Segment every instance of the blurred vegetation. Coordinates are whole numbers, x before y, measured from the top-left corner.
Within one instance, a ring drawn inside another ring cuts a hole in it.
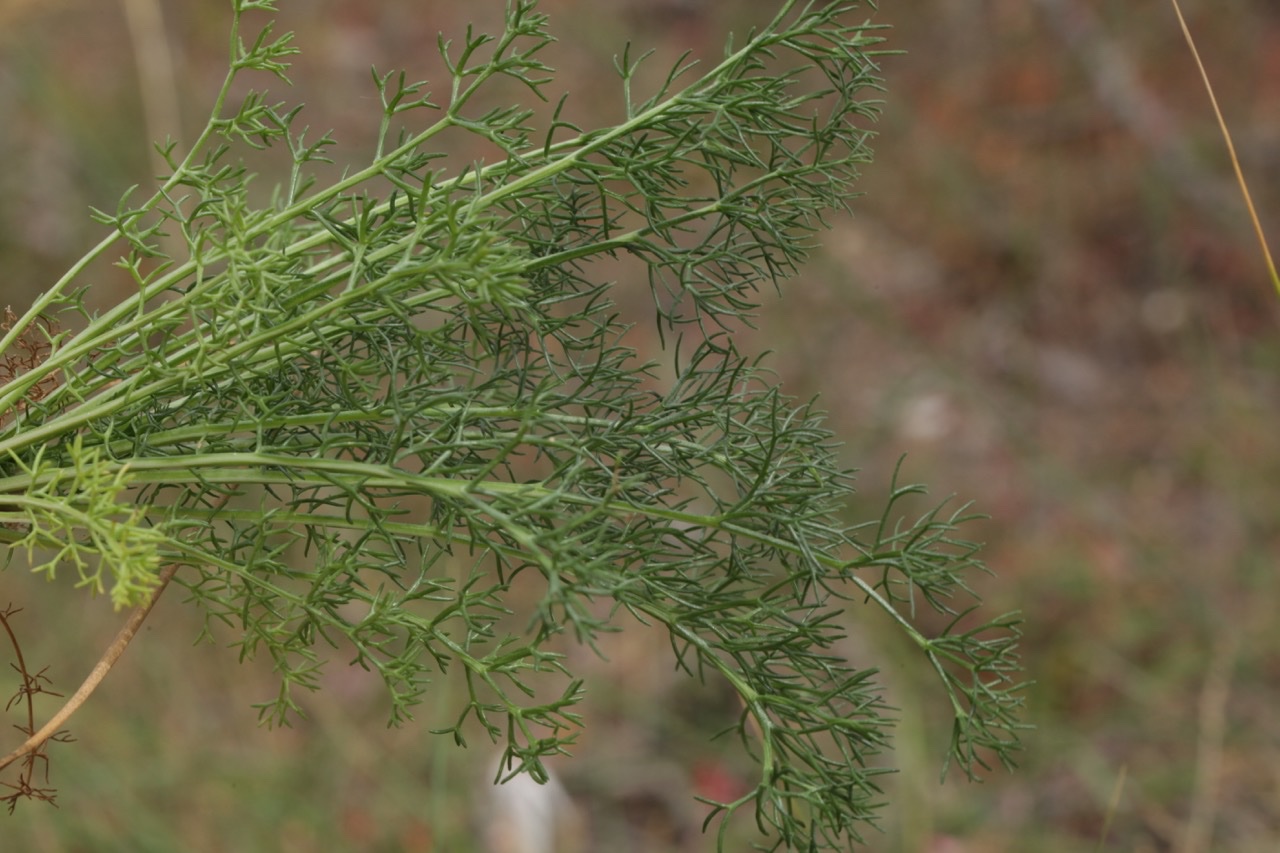
[[[878,12],[901,56],[885,62],[888,89],[876,154],[853,219],[836,222],[826,251],[751,333],[794,396],[819,393],[873,508],[904,451],[908,476],[974,500],[988,515],[986,560],[998,575],[981,588],[992,608],[1024,610],[1032,723],[1022,769],[974,785],[937,779],[946,737],[917,713],[930,686],[888,671],[890,701],[903,709],[884,835],[871,844],[881,851],[1272,850],[1280,839],[1280,639],[1269,622],[1277,597],[1280,365],[1276,309],[1204,95],[1170,10],[1162,4],[1099,4],[1080,0],[923,1]],[[361,675],[334,668],[295,729],[262,731],[250,705],[273,694],[272,674],[214,646],[186,647],[199,621],[176,597],[163,601],[117,669],[73,723],[74,746],[53,747],[51,772],[61,808],[25,802],[4,825],[5,850],[465,850],[476,829],[471,813],[489,756],[434,742],[421,725],[385,732],[377,692]],[[97,236],[87,205],[112,209],[123,187],[148,180],[149,120],[136,68],[151,43],[123,3],[0,1],[0,250],[4,302],[22,305]],[[702,786],[735,784],[732,751],[708,740],[736,711],[672,673],[665,644],[654,633],[626,631],[603,644],[606,660],[572,651],[596,698],[576,759],[557,768],[586,815],[595,850],[706,850],[690,798]],[[320,0],[286,7],[282,26],[296,30],[303,53],[292,74],[313,128],[333,127],[343,144],[366,145],[376,99],[367,66],[407,67],[429,77],[435,34],[501,11],[501,5]],[[686,50],[714,56],[727,32],[768,15],[765,0],[543,0],[562,40],[548,61],[575,80],[572,107],[583,124],[617,104],[607,64],[625,41],[659,46],[658,69]],[[1264,0],[1187,10],[1266,224],[1280,221],[1280,13]],[[70,691],[118,626],[108,601],[76,597],[10,570],[0,600],[20,602],[26,658]],[[225,11],[220,4],[163,3],[164,35],[173,53],[180,133],[202,119],[224,68]],[[852,624],[849,655],[893,660],[876,624]],[[112,302],[110,271],[91,299]]]

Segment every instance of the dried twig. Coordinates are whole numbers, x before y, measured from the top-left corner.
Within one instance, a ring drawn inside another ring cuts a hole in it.
[[[53,717],[38,731],[31,735],[25,743],[0,760],[0,770],[39,748],[57,733],[74,712],[87,700],[122,654],[161,595],[176,571],[176,565],[168,565],[160,572],[159,583],[148,600],[134,610],[111,644],[79,688]]]
[[[1088,4],[1072,0],[1034,0],[1052,25],[1052,31],[1068,46],[1089,79],[1099,101],[1119,124],[1151,153],[1154,164],[1170,178],[1169,186],[1218,221],[1232,226],[1239,221],[1229,186],[1200,164],[1175,116],[1156,93],[1143,83],[1127,48],[1110,37]]]
[[[1194,40],[1177,0],[1171,0],[1184,36],[1201,75],[1229,154],[1238,183],[1263,254],[1271,281],[1278,294],[1280,294],[1280,278],[1269,249],[1265,234],[1259,219],[1237,156],[1230,132],[1218,104],[1206,70],[1197,50]]]
[[[1199,704],[1195,778],[1191,809],[1178,849],[1184,853],[1199,853],[1212,849],[1213,825],[1218,803],[1224,738],[1226,734],[1227,718],[1226,710],[1233,676],[1242,641],[1242,630],[1229,628],[1218,638],[1208,664]]]
[[[33,697],[40,693],[55,696],[61,695],[44,688],[49,681],[43,669],[33,673],[28,669],[23,651],[9,619],[21,610],[10,606],[0,612],[0,625],[8,636],[15,658],[14,668],[23,680],[21,686],[5,707],[6,712],[15,704],[22,704],[25,708],[27,721],[25,726],[15,726],[29,736],[35,731],[35,714]],[[56,790],[50,787],[41,787],[35,783],[38,763],[43,762],[45,773],[45,786],[48,786],[48,759],[43,753],[43,744],[26,754],[22,768],[15,783],[5,782],[0,783],[13,792],[0,798],[0,802],[7,804],[9,812],[13,812],[19,799],[37,799],[56,805]],[[65,733],[57,732],[48,739],[63,741],[69,739]]]

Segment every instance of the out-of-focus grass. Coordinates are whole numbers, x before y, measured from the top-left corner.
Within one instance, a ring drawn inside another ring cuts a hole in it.
[[[1026,612],[1030,732],[1023,769],[975,785],[936,782],[945,738],[936,690],[913,670],[909,652],[855,612],[847,655],[887,663],[886,688],[903,713],[884,832],[870,849],[890,851],[1074,851],[1096,848],[1110,813],[1106,850],[1272,850],[1280,840],[1280,636],[1270,627],[1277,591],[1280,374],[1279,316],[1177,23],[1161,4],[1124,4],[1099,11],[1083,0],[963,4],[927,0],[878,12],[907,56],[885,60],[888,92],[880,140],[852,221],[836,221],[829,248],[763,317],[754,338],[798,397],[820,392],[864,488],[852,517],[875,509],[901,452],[910,477],[976,502],[992,519],[979,530],[997,578],[979,583],[992,608]],[[475,784],[488,755],[480,738],[467,753],[429,736],[433,696],[412,728],[386,732],[375,689],[337,665],[295,730],[259,730],[250,705],[272,692],[270,672],[211,645],[190,648],[196,617],[172,594],[71,728],[79,741],[50,749],[60,809],[22,803],[0,832],[4,850],[471,850],[482,802]],[[0,240],[5,302],[20,303],[88,243],[87,203],[111,208],[123,187],[146,179],[146,138],[127,32],[116,5],[66,0],[2,18],[0,64]],[[733,714],[713,688],[698,691],[672,674],[661,637],[631,629],[609,639],[607,663],[570,648],[594,693],[578,756],[558,767],[592,822],[594,850],[663,849],[640,830],[670,820],[696,823],[697,811],[661,816],[638,805],[647,784],[688,798],[710,767],[733,779],[732,751],[704,741]],[[367,65],[428,71],[435,36],[499,5],[332,1],[285,8],[304,53],[294,75],[312,122],[359,148],[372,127]],[[555,55],[581,122],[617,111],[606,62],[624,39],[657,46],[664,61],[687,49],[715,53],[724,26],[765,14],[762,3],[546,0],[562,42]],[[1278,221],[1280,18],[1265,0],[1208,9],[1191,19],[1266,223]],[[27,610],[18,617],[30,659],[70,691],[117,627],[108,605],[9,570],[0,589]],[[198,121],[221,68],[224,28],[220,6],[165,4],[188,123]],[[688,834],[666,848],[707,849]],[[1124,113],[1115,92],[1128,92],[1140,109]],[[95,297],[109,303],[112,281],[105,273]]]

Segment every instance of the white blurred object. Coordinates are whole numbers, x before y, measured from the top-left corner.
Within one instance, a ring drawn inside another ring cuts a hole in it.
[[[488,790],[480,816],[484,824],[482,835],[485,853],[577,853],[585,850],[585,832],[582,818],[568,793],[553,773],[548,770],[549,780],[540,785],[524,772],[502,784],[492,785]]]
[[[939,392],[930,392],[913,397],[904,404],[900,418],[899,431],[907,439],[924,443],[932,443],[942,439],[953,433],[957,426],[957,419],[953,403],[947,395]]]

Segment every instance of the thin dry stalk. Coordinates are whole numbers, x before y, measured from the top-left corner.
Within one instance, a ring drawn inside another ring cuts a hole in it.
[[[1118,812],[1127,776],[1127,765],[1122,765],[1113,788],[1102,829],[1095,850],[1102,852],[1115,817]]]
[[[133,45],[147,133],[151,139],[158,142],[167,139],[177,142],[181,137],[181,114],[174,65],[165,29],[162,10],[158,0],[123,0],[123,9]],[[164,174],[168,165],[154,148],[151,152],[151,160],[157,174]]]
[[[1236,153],[1230,132],[1220,109],[1206,70],[1197,50],[1194,40],[1177,0],[1171,0],[1183,33],[1204,83],[1220,129],[1225,141],[1238,183],[1262,251],[1273,286],[1280,296],[1280,278],[1271,254]]]
[[[158,585],[147,602],[137,607],[83,683],[51,719],[38,731],[31,735],[23,745],[0,759],[0,770],[37,749],[59,732],[70,717],[88,699],[123,653],[176,572],[176,565],[168,565],[161,570]]]
[[[1182,853],[1202,853],[1211,849],[1220,786],[1223,744],[1226,727],[1226,711],[1233,675],[1241,644],[1241,630],[1233,629],[1219,637],[1209,662],[1198,710],[1198,739],[1193,794],[1190,813],[1178,850]]]

